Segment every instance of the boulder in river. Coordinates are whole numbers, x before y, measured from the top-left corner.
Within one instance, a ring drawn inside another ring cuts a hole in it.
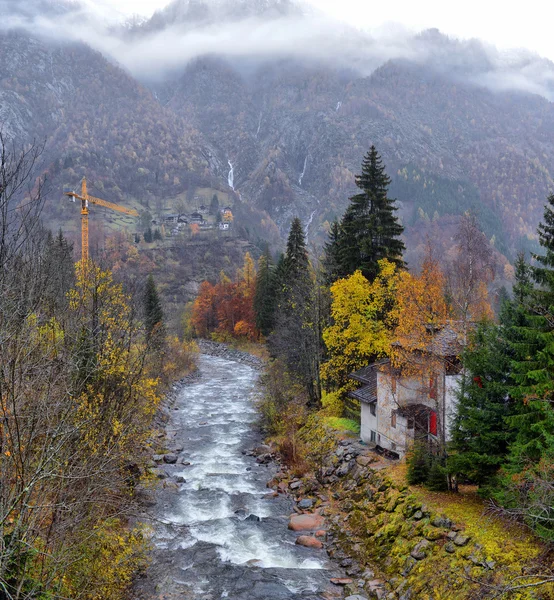
[[[164,455],[163,460],[166,464],[176,464],[178,459],[177,455],[171,453],[169,454]]]
[[[304,546],[310,548],[321,549],[323,546],[322,542],[316,538],[312,536],[305,535],[301,535],[296,539],[296,544]]]
[[[338,586],[342,586],[351,585],[354,581],[350,578],[333,578],[329,581],[333,584]]]
[[[324,523],[324,519],[321,515],[313,514],[304,514],[300,515],[291,515],[289,523],[288,528],[294,531],[305,531],[316,530],[321,529]]]

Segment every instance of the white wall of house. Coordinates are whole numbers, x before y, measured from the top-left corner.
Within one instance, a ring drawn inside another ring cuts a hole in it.
[[[376,437],[372,440],[372,430],[376,435],[378,428],[377,421],[377,417],[371,414],[371,405],[361,401],[361,425],[360,436],[363,441],[367,443],[376,443]]]
[[[408,429],[408,419],[397,412],[400,407],[412,404],[422,404],[437,412],[438,426],[440,432],[444,418],[447,442],[451,437],[450,433],[453,417],[455,413],[460,375],[445,376],[441,374],[437,376],[437,398],[430,398],[429,388],[417,378],[396,378],[396,384],[391,375],[378,371],[377,378],[377,401],[374,416],[370,404],[361,403],[361,437],[364,442],[369,443],[374,442],[384,448],[395,451],[401,456],[407,452],[413,443],[414,435],[414,429]],[[445,401],[444,412],[442,408],[443,392]],[[376,436],[371,436],[374,431]]]

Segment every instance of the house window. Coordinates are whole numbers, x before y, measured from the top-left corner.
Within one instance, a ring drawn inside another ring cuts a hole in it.
[[[396,411],[392,410],[394,411],[391,411],[391,426],[392,428],[396,428]]]
[[[376,442],[377,435],[375,431],[371,430],[370,433],[370,441],[374,443]]]
[[[429,385],[429,397],[436,400],[437,398],[437,393],[438,379],[436,375],[431,375]]]
[[[391,442],[391,448],[389,448],[393,451],[396,451],[396,444],[393,442]]]
[[[370,413],[372,416],[376,416],[376,403],[371,403],[370,406]]]
[[[429,433],[430,433],[435,436],[437,435],[437,414],[434,410],[430,412],[429,421]]]

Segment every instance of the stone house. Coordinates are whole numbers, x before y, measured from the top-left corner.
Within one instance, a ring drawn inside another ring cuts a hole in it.
[[[362,384],[360,388],[350,393],[350,397],[361,402],[361,437],[363,441],[390,452],[402,458],[416,441],[437,445],[449,441],[451,424],[456,404],[456,396],[461,369],[459,357],[463,346],[462,337],[451,324],[435,331],[425,350],[412,353],[411,368],[402,370],[393,367],[389,360],[383,360],[367,366],[351,374],[352,379]]]

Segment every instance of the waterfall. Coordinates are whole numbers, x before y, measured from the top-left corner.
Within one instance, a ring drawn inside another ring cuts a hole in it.
[[[338,112],[342,105],[342,103],[340,100],[337,104],[336,108],[336,112]]]
[[[302,184],[302,181],[306,171],[307,164],[308,158],[308,154],[305,159],[303,168],[302,172],[299,177],[298,183],[301,187]]]
[[[234,169],[232,164],[229,159],[228,164],[230,168],[230,170],[228,174],[228,184],[230,188],[234,191]]]
[[[315,209],[311,214],[305,226],[306,241],[308,238],[308,231],[313,221],[313,219],[317,211]]]
[[[261,111],[260,113],[259,120],[257,130],[255,136],[257,140],[258,136],[258,135],[260,131],[261,126],[262,118],[263,113]]]

